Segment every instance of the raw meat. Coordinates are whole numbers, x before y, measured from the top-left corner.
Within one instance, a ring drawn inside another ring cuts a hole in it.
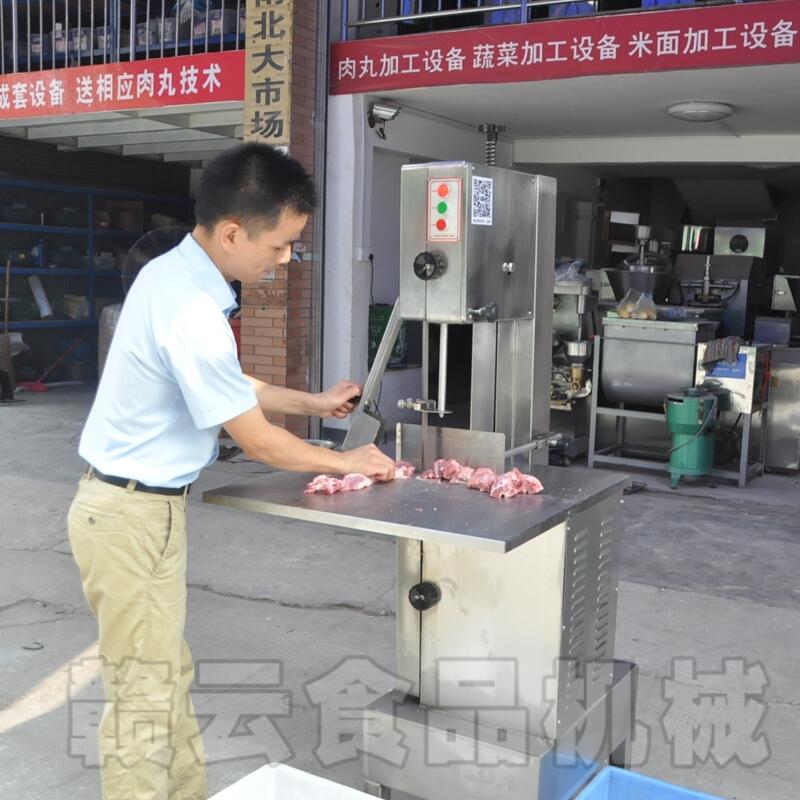
[[[461,464],[456,459],[439,459],[433,463],[433,471],[438,479],[450,481],[457,476],[462,468]]]
[[[535,476],[524,474],[516,467],[509,471],[498,475],[489,468],[473,468],[462,465],[455,459],[439,459],[433,463],[432,469],[424,471],[421,475],[422,479],[445,481],[454,484],[465,485],[469,488],[489,493],[493,499],[507,499],[519,494],[537,494],[543,491],[542,484]],[[370,486],[376,481],[360,473],[351,473],[340,479],[326,475],[317,476],[306,486],[305,493],[333,494],[342,491],[357,491]],[[415,473],[415,467],[408,462],[400,461],[395,463],[395,479],[401,480],[409,478]]]
[[[466,485],[471,489],[476,489],[485,492],[490,492],[496,478],[497,477],[494,471],[488,468],[476,468]]]
[[[490,490],[490,496],[497,499],[506,499],[512,497],[517,494],[535,494],[540,493],[543,489],[542,484],[534,476],[521,473],[516,467],[511,470],[498,476],[494,482]]]
[[[522,473],[520,472],[523,486],[523,492],[527,494],[537,494],[543,492],[543,486],[539,480],[535,476]]]
[[[511,471],[497,476],[490,490],[490,497],[497,499],[506,499],[512,497],[520,492],[522,487],[522,481]]]
[[[342,491],[356,491],[367,488],[374,483],[373,479],[359,473],[352,473],[346,475],[341,479],[326,475],[316,476],[307,486],[303,493],[310,494],[314,493],[333,494]],[[395,479],[408,479],[415,473],[415,467],[407,462],[401,461],[395,463]]]
[[[400,480],[412,477],[416,470],[413,464],[403,461],[399,461],[395,463],[394,480]]]
[[[342,490],[342,481],[337,478],[324,474],[315,477],[307,486],[303,493],[308,494],[317,493],[332,494]]]
[[[464,467],[456,459],[437,459],[432,466],[432,469],[424,471],[421,476],[423,479],[436,480],[443,480],[453,482],[458,482],[456,480],[464,469],[469,469]]]
[[[459,473],[450,479],[450,483],[467,485],[475,471],[473,468],[466,466],[460,466]]]
[[[341,482],[342,484],[341,491],[357,491],[371,486],[374,482],[371,478],[359,473],[351,473],[344,476]]]

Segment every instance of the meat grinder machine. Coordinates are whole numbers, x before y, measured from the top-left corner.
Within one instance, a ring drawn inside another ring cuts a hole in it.
[[[568,800],[607,763],[626,764],[633,725],[636,667],[613,658],[623,493],[630,480],[619,474],[547,466],[556,186],[551,178],[460,162],[407,166],[402,171],[400,297],[379,348],[344,448],[374,440],[379,424],[371,404],[402,320],[422,320],[426,346],[429,325],[441,326],[437,397],[429,398],[425,367],[419,396],[401,401],[421,414],[420,425],[398,425],[398,456],[427,469],[437,457],[452,457],[471,467],[488,466],[498,471],[515,463],[536,473],[545,491],[500,501],[466,487],[415,478],[378,483],[365,490],[325,496],[302,493],[311,476],[277,472],[205,492],[204,501],[366,534],[395,536],[397,544],[396,601],[396,688],[365,709],[362,751],[366,791],[378,797],[401,799]],[[472,325],[471,362],[450,364],[451,368],[471,371],[470,422],[464,429],[434,423],[448,418],[446,370],[448,327]]]

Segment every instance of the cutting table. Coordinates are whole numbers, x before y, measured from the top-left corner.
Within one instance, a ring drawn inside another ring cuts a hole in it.
[[[535,469],[546,490],[541,494],[500,501],[466,487],[413,478],[375,485],[363,491],[330,495],[303,495],[311,475],[276,472],[204,493],[204,502],[317,524],[324,527],[397,537],[397,673],[400,685],[411,689],[382,697],[369,709],[364,740],[366,786],[375,796],[390,797],[392,789],[414,798],[503,798],[507,800],[561,800],[569,797],[605,763],[625,763],[632,716],[635,676],[631,665],[613,661],[622,495],[629,479],[609,472],[541,466]],[[403,735],[408,758],[402,765],[392,761],[398,731]],[[595,731],[585,742],[577,732],[583,729]],[[484,774],[487,763],[494,763],[489,783]]]
[[[614,473],[541,466],[535,472],[547,490],[539,496],[517,496],[506,501],[496,500],[481,492],[417,478],[375,484],[366,490],[328,495],[302,493],[313,475],[281,472],[206,492],[202,497],[206,502],[334,527],[501,553],[511,551],[602,499],[619,492],[626,479]]]

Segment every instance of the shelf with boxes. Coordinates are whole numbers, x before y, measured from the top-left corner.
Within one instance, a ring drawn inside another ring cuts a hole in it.
[[[96,331],[101,312],[108,305],[120,302],[123,296],[123,269],[130,249],[146,231],[175,224],[189,227],[192,216],[191,202],[188,198],[132,193],[0,178],[0,273],[10,270],[9,328],[21,349],[14,364],[24,376],[26,368],[33,374],[81,338],[81,345],[65,363],[64,375],[93,377],[96,371],[97,347]],[[0,321],[5,299],[0,294]],[[76,358],[81,359],[78,366],[72,363]]]
[[[140,0],[134,3],[125,3],[112,0],[52,0],[49,7],[39,0],[3,0],[3,47],[0,53],[0,73],[22,72],[82,65],[174,56],[240,48],[244,46],[245,0]]]

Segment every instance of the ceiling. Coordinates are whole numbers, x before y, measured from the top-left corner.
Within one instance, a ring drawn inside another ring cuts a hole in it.
[[[484,122],[505,124],[509,139],[676,136],[775,134],[800,134],[800,64],[788,65],[647,73],[628,75],[600,76],[518,83],[469,85],[390,91],[380,94],[381,98],[391,100],[404,107],[474,126]],[[667,116],[666,110],[671,104],[692,100],[712,100],[730,104],[734,109],[734,116],[726,122],[703,124],[680,122]]]
[[[21,122],[17,120],[0,120],[0,134],[55,145],[61,150],[72,151],[87,149],[114,153],[119,155],[171,162],[202,165],[220,152],[238,143],[243,135],[243,106],[241,102],[150,109],[137,111],[109,112],[58,117],[44,117]]]

